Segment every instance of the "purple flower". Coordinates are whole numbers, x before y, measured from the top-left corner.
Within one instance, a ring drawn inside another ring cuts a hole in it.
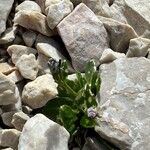
[[[95,118],[97,114],[97,112],[95,108],[91,107],[87,109],[87,114],[89,118]]]

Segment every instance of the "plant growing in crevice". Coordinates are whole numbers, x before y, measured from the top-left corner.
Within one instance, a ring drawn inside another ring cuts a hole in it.
[[[54,78],[58,85],[58,94],[57,98],[53,99],[54,100],[49,101],[45,107],[43,107],[42,112],[43,113],[48,117],[58,123],[62,125],[68,130],[71,135],[71,140],[75,141],[80,147],[82,144],[81,139],[82,135],[84,137],[87,131],[87,129],[92,128],[95,126],[95,122],[94,118],[95,118],[97,114],[95,110],[97,106],[96,97],[96,96],[100,89],[100,84],[101,82],[100,77],[96,69],[95,65],[93,61],[91,61],[86,65],[85,69],[85,73],[83,74],[78,71],[76,71],[76,78],[73,80],[68,79],[68,73],[67,62],[65,61],[61,62],[56,62],[55,60],[51,59],[49,63],[50,68]]]

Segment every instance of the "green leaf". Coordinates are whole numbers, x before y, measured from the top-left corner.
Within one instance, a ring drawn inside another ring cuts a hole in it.
[[[91,128],[95,127],[95,120],[91,118],[89,118],[85,115],[81,118],[80,125],[86,128]]]
[[[69,106],[68,105],[65,105],[61,106],[59,111],[59,115],[64,126],[72,135],[76,129],[76,127],[75,122],[76,122],[78,118],[77,117],[78,112],[74,110]]]

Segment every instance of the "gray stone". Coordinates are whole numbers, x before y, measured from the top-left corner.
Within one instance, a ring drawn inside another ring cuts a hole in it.
[[[47,74],[45,75],[43,75],[38,77],[33,81],[30,82],[26,84],[23,90],[22,95],[22,99],[24,103],[28,105],[32,108],[38,108],[42,107],[50,100],[54,98],[55,98],[58,93],[57,88],[57,82],[56,84],[52,76],[53,75]]]
[[[113,50],[109,49],[105,49],[103,53],[102,54],[101,58],[100,59],[101,64],[105,63],[109,63],[119,58],[126,57],[124,53],[122,53],[114,52]]]
[[[24,126],[22,133],[19,140],[18,150],[46,150],[50,149],[53,150],[68,150],[68,146],[69,134],[65,128],[54,122],[48,119],[48,118],[41,114],[38,114],[28,120]]]
[[[27,1],[29,0],[25,1],[18,5],[15,10],[16,10],[16,12],[24,10],[27,11],[36,11],[40,13],[41,12],[41,8],[40,7],[37,3],[33,1]]]
[[[37,36],[35,32],[31,31],[27,31],[23,33],[22,37],[24,41],[27,46],[32,47],[36,39],[36,35]]]
[[[145,31],[145,30],[150,29],[150,17],[149,12],[150,4],[149,0],[131,0],[115,0],[115,1],[111,7],[110,8],[113,12],[112,18],[113,17],[115,19],[120,21],[129,23],[135,30],[138,34],[138,35],[142,35]],[[138,24],[137,22],[138,20]]]
[[[96,15],[98,15],[106,17],[111,17],[111,9],[110,9],[107,1],[105,0],[82,0],[82,2],[86,4]]]
[[[0,44],[6,44],[14,41],[17,30],[17,27],[16,26],[12,26],[14,27],[7,28],[5,32],[4,32],[0,38]]]
[[[85,65],[89,60],[94,59],[96,66],[100,64],[99,60],[101,56],[104,49],[108,48],[108,38],[107,33],[102,23],[95,15],[85,4],[81,3],[74,9],[72,13],[71,13],[58,24],[57,28],[60,35],[71,57],[72,61],[73,67],[80,70],[84,70]]]
[[[138,36],[134,30],[130,25],[121,23],[121,22],[116,21],[112,19],[99,16],[97,17],[103,22],[104,26],[108,32],[109,34],[110,42],[110,46],[112,50],[119,52],[126,52],[129,45],[130,39],[137,38]]]
[[[48,25],[50,28],[50,29],[54,29],[60,22],[64,18],[73,10],[73,4],[69,1],[71,0],[63,0],[59,2],[59,3],[51,5],[46,9],[48,9],[47,18],[46,17]]]
[[[0,131],[0,146],[7,147],[9,147],[13,149],[13,150],[17,150],[18,143],[19,141],[19,137],[21,132],[15,129],[3,129],[1,130]]]
[[[18,11],[20,12],[16,13],[14,20],[14,22],[27,29],[30,29],[38,32],[47,36],[52,36],[54,33],[50,29],[47,24],[46,20],[46,16],[36,11]]]
[[[0,5],[0,36],[2,32],[3,33],[6,29],[6,22],[9,14],[11,10],[12,6],[14,2],[14,0],[1,0]]]
[[[130,41],[129,48],[126,55],[128,57],[144,57],[148,54],[148,50],[150,47],[150,39],[142,38],[138,37],[140,38],[131,39]]]
[[[30,117],[24,113],[20,111],[21,112],[18,112],[13,115],[11,123],[15,128],[16,129],[20,131],[22,131],[23,127],[26,122]]]
[[[36,55],[30,54],[29,55],[23,54],[16,63],[16,66],[21,74],[24,78],[32,80],[36,79],[38,71],[38,63],[35,56]]]
[[[9,112],[4,112],[1,116],[3,122],[6,126],[13,127],[12,123],[11,123],[13,115],[14,115],[16,111],[11,111]]]
[[[45,1],[47,0],[35,0],[35,1],[41,8],[42,13],[45,14]]]
[[[49,73],[50,74],[51,74],[50,67],[49,69],[48,62],[50,58],[45,55],[41,53],[38,53],[38,58],[37,59],[39,72],[37,73],[41,75]]]
[[[138,58],[121,58],[114,61],[113,63],[101,65],[100,69],[102,82],[101,86],[99,103],[100,107],[99,116],[98,114],[97,121],[98,125],[94,128],[102,137],[111,142],[121,149],[136,150],[148,150],[150,146],[150,140],[149,133],[150,135],[149,125],[150,119],[149,114],[150,100],[149,102],[150,96],[150,60],[143,57]]]
[[[16,90],[16,86],[14,82],[13,81],[8,79],[7,76],[6,76],[1,73],[0,74],[0,105],[6,105],[13,104],[17,102]]]
[[[16,63],[23,54],[28,54],[26,55],[32,54],[36,54],[37,53],[36,49],[35,49],[28,47],[20,45],[12,45],[8,47],[7,51],[11,57],[13,63],[16,64]]]

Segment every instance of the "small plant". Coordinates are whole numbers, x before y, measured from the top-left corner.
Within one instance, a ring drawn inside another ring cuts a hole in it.
[[[78,71],[76,71],[76,79],[72,80],[68,79],[68,73],[67,62],[65,61],[61,63],[61,61],[57,62],[51,59],[49,65],[54,78],[58,85],[58,97],[48,102],[48,104],[43,108],[42,113],[43,113],[48,117],[58,123],[62,125],[68,130],[72,137],[74,137],[80,133],[78,132],[82,133],[84,129],[92,128],[95,126],[95,122],[94,118],[95,118],[97,114],[95,110],[97,106],[96,97],[96,96],[100,89],[100,84],[101,82],[100,77],[96,69],[95,65],[93,61],[91,61],[86,65],[85,72],[86,73],[82,74]]]

